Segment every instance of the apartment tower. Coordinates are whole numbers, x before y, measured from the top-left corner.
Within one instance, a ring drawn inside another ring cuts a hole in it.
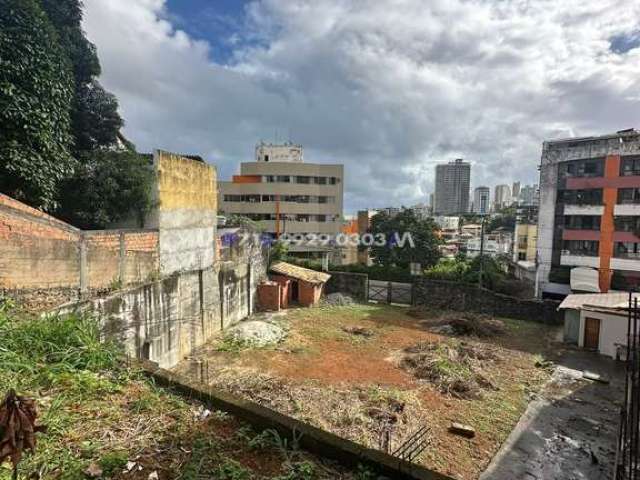
[[[479,186],[474,191],[474,196],[473,209],[474,213],[481,215],[485,215],[489,213],[490,209],[490,188],[485,186]]]
[[[434,215],[451,215],[467,213],[469,208],[470,175],[471,165],[462,159],[457,159],[447,164],[441,164],[436,166],[435,177],[435,196]]]
[[[540,294],[548,296],[570,293],[570,285],[575,290],[607,292],[611,289],[624,290],[640,285],[640,131],[629,129],[608,135],[548,141],[543,143],[540,171],[540,192],[537,249],[539,268]],[[592,283],[587,282],[578,289],[574,284],[573,269],[580,268],[580,278],[589,277],[589,270],[593,270]]]

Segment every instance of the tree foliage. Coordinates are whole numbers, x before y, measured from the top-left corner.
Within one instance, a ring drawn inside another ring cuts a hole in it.
[[[70,154],[72,139],[70,131],[70,99],[73,94],[73,83],[68,62],[58,43],[58,37],[36,0],[0,0],[0,191],[38,207],[50,210],[55,207],[57,188],[60,181],[73,172],[74,160]]]
[[[105,90],[94,78],[100,75],[101,69],[96,48],[86,37],[81,27],[82,7],[80,0],[40,0],[45,11],[58,33],[61,46],[69,59],[73,69],[75,84],[75,91],[72,103],[72,129],[74,137],[74,152],[79,155],[84,151],[88,151],[103,147],[111,147],[116,143],[119,130],[123,125],[123,121],[117,111],[118,105],[116,98]]]
[[[139,226],[143,225],[145,216],[152,207],[151,194],[153,176],[152,167],[147,158],[134,152],[101,150],[86,154],[75,174],[64,182],[64,203],[59,215],[67,221],[81,228],[88,229],[103,228],[108,225],[130,219],[133,213]]]
[[[436,233],[437,227],[432,219],[420,219],[411,209],[402,209],[398,214],[391,216],[384,212],[377,213],[371,220],[370,233],[374,235],[374,240],[384,240],[385,245],[378,245],[374,244],[371,248],[371,254],[376,264],[387,266],[395,265],[404,268],[408,268],[410,263],[420,263],[423,269],[436,264],[440,256],[439,246],[441,242]],[[405,234],[411,235],[412,242],[407,241],[401,246],[401,242]]]

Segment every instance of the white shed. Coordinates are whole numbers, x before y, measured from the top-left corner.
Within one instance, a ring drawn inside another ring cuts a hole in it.
[[[567,296],[558,308],[565,310],[565,341],[576,341],[579,347],[593,350],[613,358],[617,358],[625,355],[619,353],[627,344],[628,318],[628,309],[629,293],[612,292],[604,294],[575,294]],[[633,294],[638,300],[640,304],[640,298],[639,294]],[[575,332],[568,338],[568,332]],[[577,339],[572,337],[577,333]],[[636,328],[640,331],[640,325]]]

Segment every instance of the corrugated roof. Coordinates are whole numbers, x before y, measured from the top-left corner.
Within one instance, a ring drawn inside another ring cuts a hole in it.
[[[325,283],[331,276],[329,274],[305,268],[285,262],[280,261],[275,263],[270,266],[271,271],[297,279],[311,283]]]
[[[578,294],[568,295],[557,309],[573,309],[594,308],[623,309],[628,307],[629,293],[625,292],[614,292],[610,293]],[[634,293],[633,298],[637,298],[640,303],[640,294]]]

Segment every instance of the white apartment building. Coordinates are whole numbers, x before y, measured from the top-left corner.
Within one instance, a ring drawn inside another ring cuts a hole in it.
[[[490,213],[490,188],[485,186],[478,186],[474,191],[473,212],[480,215],[484,215]]]
[[[277,145],[260,143],[256,148],[256,161],[241,163],[239,175],[234,175],[232,181],[219,181],[219,213],[226,216],[241,215],[258,222],[272,235],[308,233],[337,235],[341,231],[343,208],[343,184],[344,170],[343,165],[307,163],[303,161],[303,146],[290,144]]]

